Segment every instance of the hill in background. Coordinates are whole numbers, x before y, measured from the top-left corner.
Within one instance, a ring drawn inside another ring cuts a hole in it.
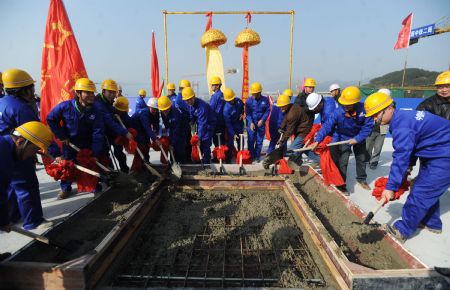
[[[436,78],[439,72],[433,71],[429,71],[417,68],[406,68],[405,82],[404,86],[433,86]],[[400,87],[402,82],[403,70],[400,70],[383,75],[383,76],[372,79],[369,83],[363,86],[374,87]]]

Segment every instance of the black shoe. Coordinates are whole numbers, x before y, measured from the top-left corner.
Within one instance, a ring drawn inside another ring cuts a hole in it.
[[[400,232],[395,226],[391,226],[388,224],[384,224],[382,227],[383,229],[398,241],[401,243],[403,243],[407,240]]]
[[[367,182],[365,181],[357,181],[357,182],[363,189],[367,190],[371,190],[371,189]]]
[[[369,165],[370,169],[375,170],[377,168],[378,164],[379,163],[372,163]]]
[[[337,189],[341,191],[341,193],[347,196],[349,196],[349,193],[345,184],[344,185],[338,186],[336,186]]]

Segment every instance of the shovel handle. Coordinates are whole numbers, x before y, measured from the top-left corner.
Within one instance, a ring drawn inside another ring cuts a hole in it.
[[[328,147],[333,146],[345,144],[348,144],[349,142],[349,140],[345,140],[347,141],[340,141],[332,143],[327,144]]]
[[[12,226],[10,230],[20,234],[21,234],[39,241],[46,244],[50,245],[50,241],[47,237],[33,233],[33,232],[25,230],[16,226]]]
[[[74,163],[75,168],[80,171],[84,172],[97,177],[100,178],[102,178],[101,177],[100,173],[97,172],[82,166]],[[37,153],[48,158],[52,160],[53,162],[55,159],[53,157],[48,154],[41,152],[39,152]]]
[[[383,205],[385,201],[385,200],[383,197],[374,208],[368,214],[364,220],[363,224],[369,224],[370,222],[373,218],[376,213],[380,210]]]

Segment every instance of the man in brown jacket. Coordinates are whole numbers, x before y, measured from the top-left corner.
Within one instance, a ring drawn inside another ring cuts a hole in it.
[[[279,95],[276,105],[285,114],[280,129],[281,137],[277,144],[279,146],[285,143],[292,134],[295,137],[288,149],[291,150],[303,148],[303,140],[310,131],[312,127],[313,120],[299,104],[291,104],[289,96],[283,95]],[[302,161],[301,153],[295,152],[290,155],[290,160],[294,161],[297,165],[301,165]],[[319,162],[319,156],[309,150],[306,154],[315,163]]]

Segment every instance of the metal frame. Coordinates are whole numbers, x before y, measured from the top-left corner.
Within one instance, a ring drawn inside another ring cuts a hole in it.
[[[211,11],[191,12],[187,11],[171,12],[163,10],[164,34],[165,56],[165,61],[166,69],[165,73],[166,81],[167,83],[169,79],[169,75],[168,68],[169,67],[168,60],[168,45],[167,22],[167,15],[204,15],[211,12],[212,14],[225,15],[237,15],[241,14],[243,15],[248,13],[252,14],[267,15],[290,15],[290,38],[289,67],[289,71],[288,88],[291,88],[292,82],[292,74],[293,52],[293,42],[294,20],[295,10],[287,11],[281,11],[277,12],[267,11]]]

